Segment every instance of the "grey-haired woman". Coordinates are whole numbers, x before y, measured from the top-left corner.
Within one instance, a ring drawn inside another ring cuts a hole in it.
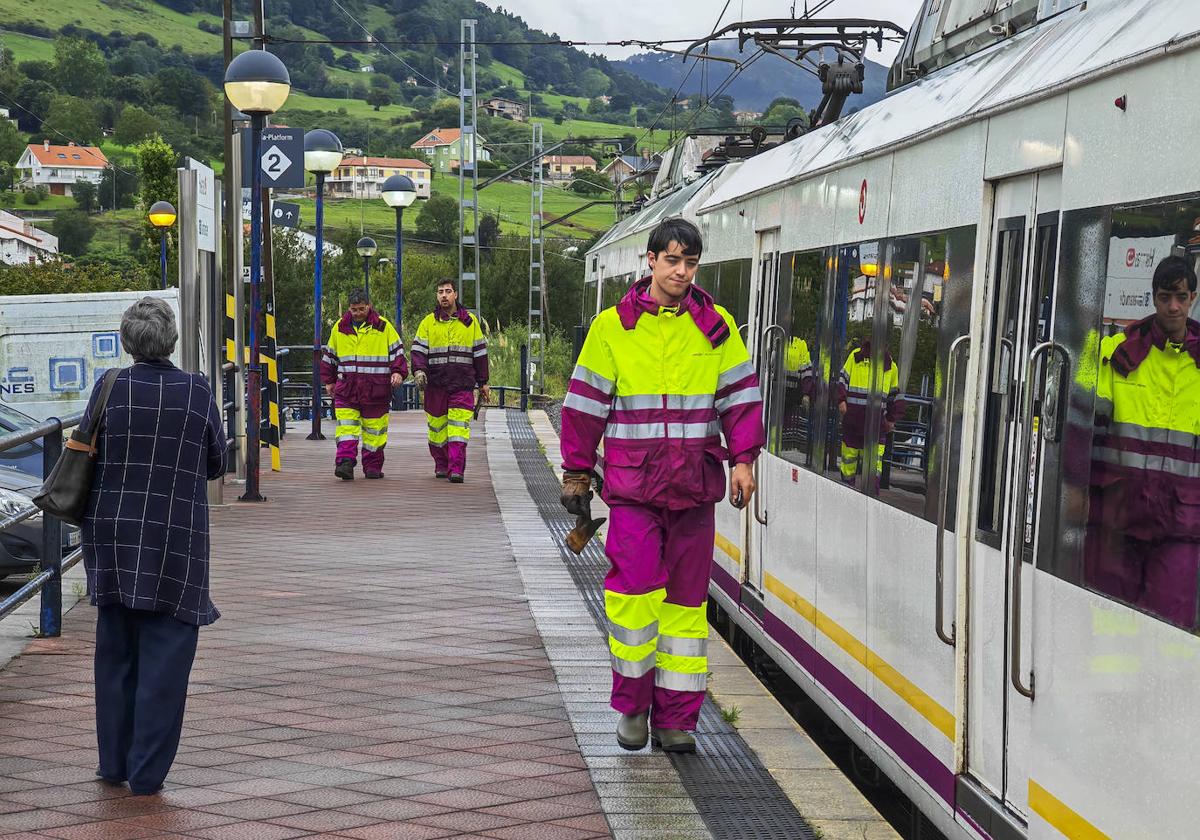
[[[129,307],[121,320],[121,344],[136,363],[118,373],[102,421],[94,480],[83,530],[83,552],[91,603],[98,607],[95,660],[96,723],[99,752],[98,776],[115,784],[127,782],[135,795],[153,794],[161,788],[178,748],[188,683],[200,626],[214,622],[219,615],[209,596],[209,534],[207,481],[222,475],[226,440],[211,389],[204,377],[181,371],[168,360],[179,336],[173,311],[162,299],[146,297]],[[98,387],[86,412],[90,418]]]

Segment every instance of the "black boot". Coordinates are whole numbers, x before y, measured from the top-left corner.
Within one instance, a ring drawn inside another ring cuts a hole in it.
[[[344,460],[337,463],[335,470],[335,476],[345,481],[350,481],[354,480],[354,462],[348,460]]]

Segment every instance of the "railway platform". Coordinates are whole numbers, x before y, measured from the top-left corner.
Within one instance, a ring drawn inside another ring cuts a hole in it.
[[[657,751],[626,753],[613,742],[607,646],[601,629],[603,554],[595,544],[579,559],[560,547],[570,519],[557,508],[557,482],[549,462],[557,446],[548,422],[492,409],[475,426],[465,485],[435,480],[425,447],[423,414],[393,414],[385,481],[342,483],[332,476],[332,443],[288,438],[283,472],[264,478],[264,505],[228,504],[212,511],[212,587],[223,618],[201,632],[179,756],[161,794],[140,798],[96,781],[92,686],[93,610],[83,601],[66,614],[60,639],[34,639],[0,671],[0,836],[61,838],[185,838],[275,840],[300,837],[381,838],[718,838],[895,837],[893,831],[714,635],[712,690],[701,717],[698,755],[669,757]],[[714,697],[741,714],[722,713]]]

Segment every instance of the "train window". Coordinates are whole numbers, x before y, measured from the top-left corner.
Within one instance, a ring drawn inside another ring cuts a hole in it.
[[[785,331],[779,356],[776,380],[779,390],[773,398],[772,416],[768,418],[770,450],[792,463],[814,469],[820,461],[817,430],[822,428],[821,414],[816,411],[818,406],[824,406],[825,384],[828,380],[829,354],[822,352],[825,292],[828,281],[828,258],[822,250],[783,255],[778,290],[777,319]]]
[[[704,263],[702,262],[698,269],[694,283],[702,289],[715,297],[717,290],[717,286],[719,267],[719,263]]]
[[[874,328],[882,253],[880,242],[869,242],[838,249],[833,276],[834,307],[831,321],[829,386],[831,408],[826,426],[826,469],[845,483],[871,493],[875,491],[884,447],[880,440],[879,401],[871,398],[876,378]]]
[[[884,324],[888,354],[897,367],[894,396],[883,392],[891,380],[886,372],[881,372],[880,400],[884,414],[885,450],[879,484],[881,500],[931,521],[937,521],[941,468],[953,469],[947,480],[947,527],[953,530],[953,506],[957,483],[956,461],[943,456],[944,451],[956,452],[961,436],[964,347],[955,348],[958,360],[955,394],[947,401],[950,354],[957,339],[969,332],[975,229],[970,227],[895,241],[891,247],[889,284]]]
[[[717,303],[727,309],[739,327],[747,323],[749,316],[749,304],[753,261],[749,259],[723,261],[719,266],[719,273],[716,290],[709,289],[713,294]]]
[[[1163,291],[1152,288],[1156,269],[1170,256],[1195,266],[1200,249],[1200,199],[1112,209],[1106,261],[1093,244],[1104,236],[1101,221],[1068,226],[1063,240],[1064,260],[1076,275],[1089,322],[1061,328],[1056,315],[1055,339],[1067,345],[1078,362],[1074,366],[1067,427],[1062,447],[1062,484],[1059,495],[1057,533],[1081,535],[1083,540],[1059,538],[1050,568],[1055,574],[1183,629],[1197,631],[1200,554],[1200,370],[1200,324],[1178,316],[1178,307],[1196,303],[1196,295],[1176,285]],[[1104,276],[1102,300],[1096,286],[1096,275]],[[1176,262],[1175,274],[1187,275]]]
[[[601,309],[615,306],[624,296],[636,278],[635,274],[632,273],[605,279],[603,283],[601,297]]]
[[[585,326],[591,323],[592,319],[597,315],[597,280],[593,278],[591,279],[585,279],[581,304],[581,319],[580,323]]]

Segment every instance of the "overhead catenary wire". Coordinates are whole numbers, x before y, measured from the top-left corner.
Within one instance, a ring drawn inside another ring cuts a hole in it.
[[[332,0],[335,6],[339,9],[354,23],[371,37],[370,41],[357,43],[382,47],[387,53],[419,77],[429,82],[439,91],[443,93],[448,93],[438,82],[427,76],[407,62],[388,47],[387,42],[376,40],[367,26],[360,21],[337,0]],[[288,43],[325,43],[334,44],[339,42],[329,40],[325,41],[317,40],[310,41],[302,39],[287,40]]]

